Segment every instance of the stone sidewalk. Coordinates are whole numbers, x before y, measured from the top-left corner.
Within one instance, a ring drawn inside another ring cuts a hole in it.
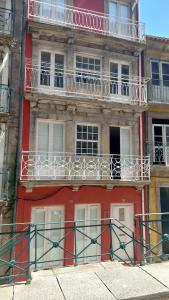
[[[124,266],[120,263],[116,262],[104,262],[100,263],[74,267],[70,267],[41,271],[32,274],[32,281],[30,285],[20,284],[13,286],[0,286],[0,300],[80,300],[117,300],[128,299],[132,300],[137,299],[169,299],[169,262],[165,262],[157,264],[149,265],[142,267],[132,267]]]

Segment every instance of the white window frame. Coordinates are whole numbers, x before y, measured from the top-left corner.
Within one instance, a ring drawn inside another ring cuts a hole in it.
[[[82,72],[86,73],[85,72],[89,74],[89,73],[95,75],[99,75],[99,78],[103,77],[102,76],[102,57],[98,55],[94,55],[89,53],[78,52],[74,54],[74,64],[75,76],[77,71]],[[86,69],[82,69],[76,68],[76,62],[77,56],[79,56],[90,59],[91,57],[91,59],[95,59],[100,60],[100,71],[96,71],[92,70],[92,71]]]
[[[168,165],[166,157],[166,147],[169,148],[166,145],[166,127],[168,127],[169,129],[169,124],[152,124],[152,129],[153,145],[153,161],[155,161],[155,157],[154,154],[155,148],[158,146],[155,146],[155,141],[154,137],[155,139],[154,132],[154,127],[162,127],[162,143],[161,148],[163,148],[164,163]]]
[[[96,157],[99,155],[100,155],[100,126],[97,124],[88,123],[84,122],[77,122],[75,125],[75,153],[78,157],[77,151],[76,153],[77,148],[76,150],[76,144],[78,140],[77,137],[77,126],[79,125],[84,126],[88,126],[97,127],[98,129],[98,141],[85,140],[83,141],[90,142],[97,142],[98,146],[98,151],[97,155],[94,155],[95,158]],[[91,155],[89,154],[79,154],[79,156],[93,156],[91,153]]]
[[[159,78],[160,84],[158,85],[163,87],[163,78],[162,65],[164,64],[168,64],[169,66],[169,61],[152,60],[150,62],[150,66],[151,78],[152,80],[152,63],[158,63],[159,67]],[[166,86],[166,88],[169,88],[169,87]]]
[[[133,152],[133,148],[132,139],[133,141],[132,132],[132,127],[130,126],[117,126],[113,124],[110,124],[109,127],[109,136],[110,134],[110,128],[112,127],[116,127],[122,129],[129,129],[130,133],[130,154],[131,156]],[[109,150],[110,148],[110,144],[109,145]],[[121,153],[118,154],[121,155]],[[110,141],[108,142],[110,143]]]
[[[65,53],[61,51],[52,51],[46,48],[42,48],[39,52],[39,64],[38,79],[38,83],[39,89],[44,90],[42,89],[53,90],[57,90],[64,91],[65,87],[65,81],[64,76],[66,67],[65,60]],[[41,70],[41,53],[43,52],[50,53],[51,60],[50,73],[50,85],[44,85],[40,84]],[[63,55],[64,62],[63,73],[63,88],[59,87],[55,87],[54,84],[55,65],[55,56],[56,54],[61,55]]]
[[[52,144],[53,146],[52,136],[50,132],[50,126],[54,124],[64,125],[63,126],[63,153],[65,153],[65,123],[62,121],[58,121],[47,119],[42,119],[38,118],[36,121],[36,153],[38,153],[38,127],[40,122],[47,123],[49,124],[49,142],[48,153],[53,152],[51,151],[50,150]],[[53,133],[53,128],[52,131]]]
[[[121,1],[113,0],[109,0],[108,5],[108,12],[110,16],[111,17],[110,13],[109,8],[110,3],[113,3],[117,5],[117,15],[115,16],[118,20],[119,18],[119,21],[123,19],[120,14],[120,8],[123,4],[124,5],[128,7],[128,21],[131,17],[131,12],[130,3],[125,2]]]
[[[130,88],[131,72],[131,63],[127,61],[122,61],[110,59],[109,62],[109,78],[110,76],[110,64],[113,63],[118,65],[118,85],[119,83],[118,88],[118,94],[109,93],[111,98],[116,97],[127,99],[131,98],[130,97]],[[121,81],[122,83],[121,79],[122,75],[121,68],[122,70],[122,65],[130,66],[129,67],[129,75],[128,79],[129,83],[128,81],[129,87],[129,96],[122,95],[121,92]],[[110,90],[110,86],[109,84],[109,88]]]

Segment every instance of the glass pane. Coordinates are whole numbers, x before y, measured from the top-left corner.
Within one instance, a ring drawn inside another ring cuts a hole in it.
[[[157,62],[153,62],[151,63],[152,71],[152,84],[155,85],[160,85],[160,81],[159,70],[159,63]]]
[[[117,16],[117,3],[113,2],[110,2],[109,5],[109,15],[114,17]]]
[[[124,20],[122,21],[125,22],[123,21],[128,22],[129,16],[129,7],[127,5],[121,4],[120,7],[120,17],[126,19]]]
[[[38,125],[38,146],[37,148],[38,152],[46,152],[44,153],[46,156],[49,150],[49,124],[45,122],[39,122]]]
[[[125,220],[125,208],[121,207],[120,209],[119,207],[119,220],[120,222],[124,222]]]
[[[47,52],[41,52],[41,66],[40,83],[41,85],[50,86],[50,76],[51,60],[51,54]]]
[[[64,55],[56,54],[55,55],[55,71],[54,86],[56,87],[63,88],[64,82],[64,76],[63,78],[64,72]]]
[[[54,124],[53,127],[53,152],[58,153],[63,153],[63,125],[61,124]]]

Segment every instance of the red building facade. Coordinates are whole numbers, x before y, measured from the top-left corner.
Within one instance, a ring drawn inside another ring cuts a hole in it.
[[[23,119],[21,171],[18,187],[17,223],[31,223],[36,224],[47,223],[51,230],[53,222],[61,225],[54,236],[47,234],[46,241],[38,240],[39,255],[48,250],[47,240],[60,242],[60,246],[57,255],[57,264],[72,264],[70,252],[74,254],[75,242],[73,236],[62,238],[67,233],[66,224],[81,224],[85,227],[76,236],[77,252],[83,254],[77,258],[77,262],[89,262],[106,258],[104,247],[117,249],[116,258],[126,260],[127,256],[121,253],[121,244],[125,244],[128,256],[138,258],[138,249],[134,249],[129,240],[127,231],[121,232],[120,226],[124,224],[124,229],[129,228],[131,235],[137,235],[137,229],[134,222],[134,215],[146,212],[145,193],[145,188],[149,181],[149,158],[144,156],[143,149],[144,140],[143,115],[147,104],[146,83],[142,77],[141,64],[141,52],[144,47],[145,39],[142,26],[139,22],[137,1],[126,1],[122,4],[118,1],[89,1],[85,0],[65,1],[47,1],[40,4],[35,0],[28,0],[28,28],[25,34],[25,93],[23,109]],[[109,217],[116,221],[116,233],[110,237],[108,233],[102,234],[102,230],[98,223],[108,222]],[[56,255],[50,251],[45,257],[48,262]],[[88,246],[89,242],[93,243],[92,247]],[[97,243],[93,242],[97,238]],[[69,253],[64,249],[69,249]],[[51,265],[50,261],[47,266]]]

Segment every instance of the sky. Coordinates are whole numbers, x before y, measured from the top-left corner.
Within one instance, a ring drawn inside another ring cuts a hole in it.
[[[168,37],[169,39],[169,0],[140,0],[140,5],[141,21],[146,23],[146,34],[153,35],[155,35],[163,37]]]

